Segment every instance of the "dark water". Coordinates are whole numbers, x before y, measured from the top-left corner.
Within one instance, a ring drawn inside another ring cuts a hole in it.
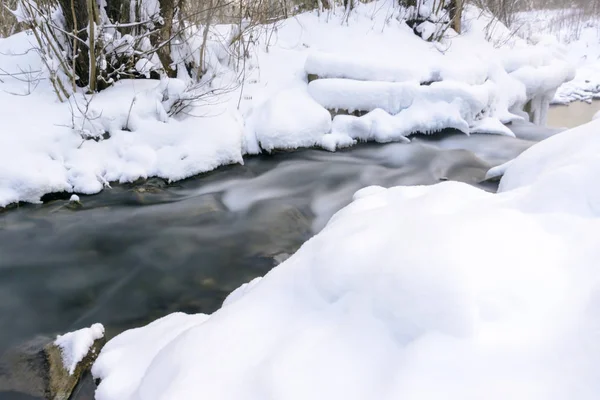
[[[350,202],[352,194],[362,187],[375,184],[383,186],[434,184],[444,180],[459,180],[494,192],[495,183],[484,182],[485,172],[491,167],[513,158],[532,145],[533,141],[486,135],[447,134],[435,138],[417,138],[410,144],[364,145],[338,153],[310,150],[250,158],[242,165],[225,167],[211,173],[173,184],[156,179],[137,185],[122,185],[93,196],[82,196],[82,208],[70,208],[67,200],[55,200],[42,205],[30,205],[0,212],[0,354],[10,347],[39,334],[53,335],[102,322],[109,337],[125,329],[138,326],[175,311],[210,313],[219,307],[228,293],[243,283],[267,272],[321,228],[334,212]],[[522,129],[523,136],[536,139],[548,131]],[[12,397],[0,387],[0,399],[28,397]]]

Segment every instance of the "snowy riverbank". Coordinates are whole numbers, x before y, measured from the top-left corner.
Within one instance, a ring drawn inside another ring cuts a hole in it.
[[[553,45],[529,46],[517,39],[503,40],[510,33],[500,25],[491,37],[496,45],[501,40],[505,45],[498,49],[484,37],[485,18],[473,11],[465,13],[465,34],[458,36],[450,31],[441,43],[427,42],[419,37],[402,21],[403,11],[390,2],[381,1],[357,6],[345,24],[342,9],[318,16],[316,12],[302,14],[282,22],[268,35],[260,35],[248,66],[244,85],[195,103],[190,112],[203,118],[169,117],[167,110],[184,95],[185,82],[175,79],[161,82],[148,80],[123,81],[92,98],[79,95],[66,105],[57,102],[44,75],[39,58],[31,48],[32,38],[24,32],[0,41],[0,67],[5,73],[18,73],[15,77],[1,75],[0,116],[3,126],[0,136],[0,207],[19,201],[36,202],[46,193],[63,191],[84,194],[97,193],[112,182],[127,182],[154,176],[176,181],[231,163],[242,163],[244,155],[273,150],[317,146],[331,150],[352,144],[359,140],[406,141],[406,136],[415,132],[433,132],[450,127],[469,133],[511,134],[502,124],[523,117],[523,108],[529,101],[537,122],[543,123],[546,109],[559,85],[572,77],[572,70]],[[217,91],[231,85],[231,77],[224,51],[215,39],[211,46],[212,63],[224,74],[213,82]],[[332,119],[330,113],[339,110],[368,112],[362,117],[339,115]],[[308,73],[322,78],[308,83]],[[223,34],[228,28],[221,26],[213,34]]]
[[[590,102],[594,99],[600,97],[600,21],[597,16],[587,14],[582,10],[576,8],[537,10],[518,13],[515,18],[514,27],[520,36],[538,42],[554,43],[557,47],[562,48],[562,54],[576,69],[576,74],[573,80],[561,86],[557,92],[552,102],[554,104],[567,104],[574,101],[583,101]]]
[[[507,166],[498,194],[491,194],[461,183],[448,182],[430,186],[384,188],[371,186],[355,193],[354,202],[334,215],[323,231],[304,244],[296,254],[261,279],[257,279],[231,293],[221,309],[211,315],[172,314],[145,327],[125,332],[108,343],[92,369],[95,377],[102,379],[95,398],[101,400],[210,398],[243,400],[270,397],[281,399],[419,399],[428,398],[465,399],[537,399],[542,400],[595,399],[600,390],[597,366],[600,359],[597,343],[600,276],[598,268],[600,225],[600,192],[594,183],[600,166],[599,120],[537,143]]]

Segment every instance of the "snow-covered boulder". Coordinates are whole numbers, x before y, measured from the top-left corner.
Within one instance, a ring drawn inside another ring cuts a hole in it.
[[[253,149],[252,153],[259,149],[269,152],[275,149],[295,149],[315,146],[320,143],[322,136],[330,132],[331,128],[331,117],[328,111],[317,103],[304,89],[290,89],[279,92],[255,110],[256,115],[250,117],[246,127],[247,149]]]
[[[85,374],[89,372],[92,365],[105,343],[103,325],[95,324],[90,327],[60,335],[53,340],[47,337],[39,336],[22,344],[8,350],[0,359],[0,393],[13,392],[17,396],[21,394],[54,400],[68,400],[76,386]]]

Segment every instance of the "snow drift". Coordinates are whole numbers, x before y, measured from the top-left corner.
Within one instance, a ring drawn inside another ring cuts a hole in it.
[[[429,187],[366,188],[356,193],[351,204],[337,213],[323,231],[303,245],[297,253],[262,278],[234,292],[221,309],[209,316],[175,314],[113,339],[104,349],[93,368],[94,377],[102,379],[95,396],[99,400],[208,398],[237,400],[266,398],[287,399],[537,399],[541,400],[596,399],[600,389],[600,348],[597,344],[600,282],[597,260],[600,255],[600,192],[594,183],[600,167],[595,134],[600,122],[596,122],[557,136],[529,149],[508,168],[500,194],[491,194],[464,184],[448,182]],[[558,148],[566,154],[557,158]]]

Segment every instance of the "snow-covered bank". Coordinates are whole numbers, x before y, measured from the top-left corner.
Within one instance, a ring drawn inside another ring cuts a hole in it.
[[[567,104],[574,101],[589,101],[600,96],[600,21],[596,15],[586,15],[584,11],[576,8],[569,9],[558,9],[536,10],[518,13],[515,19],[514,27],[521,36],[536,42],[560,44],[564,57],[577,68],[574,79],[560,86],[552,100],[553,104]]]
[[[459,36],[450,31],[441,42],[430,43],[420,38],[403,22],[404,10],[397,7],[396,2],[383,0],[359,5],[344,23],[345,13],[340,9],[320,15],[308,12],[280,22],[269,34],[259,30],[243,84],[232,90],[232,71],[228,70],[227,52],[216,38],[210,44],[210,59],[219,75],[212,83],[216,92],[195,102],[187,113],[203,117],[169,116],[170,107],[185,95],[186,82],[176,79],[157,81],[147,80],[123,81],[93,97],[78,95],[65,105],[55,99],[39,58],[32,48],[33,39],[25,32],[0,41],[0,118],[3,128],[0,134],[0,207],[19,201],[36,202],[46,193],[63,191],[87,194],[96,193],[114,182],[128,182],[152,176],[178,180],[231,163],[242,163],[244,155],[279,149],[319,146],[330,150],[351,145],[360,140],[407,141],[406,136],[416,132],[432,132],[451,127],[470,133],[512,134],[500,124],[526,117],[522,109],[529,101],[537,123],[543,123],[547,106],[557,87],[572,76],[572,69],[550,45],[529,46],[514,38],[499,50],[487,41],[476,14],[465,12],[465,33]],[[360,117],[339,115],[332,119],[328,112],[339,109],[370,112]],[[211,34],[215,38],[225,35],[231,27],[217,26]],[[308,74],[318,75],[318,79],[308,84]]]
[[[460,183],[449,182],[427,187],[366,188],[356,193],[354,202],[336,214],[323,231],[310,240],[293,256],[264,277],[232,293],[221,309],[209,316],[174,314],[137,330],[126,332],[107,344],[93,368],[93,374],[102,380],[95,396],[99,400],[212,398],[216,399],[399,399],[537,399],[541,400],[596,399],[600,389],[600,348],[597,344],[600,276],[596,261],[600,255],[600,197],[595,181],[600,163],[596,133],[600,125],[597,121],[541,142],[516,159],[508,169],[499,194],[491,194]]]

